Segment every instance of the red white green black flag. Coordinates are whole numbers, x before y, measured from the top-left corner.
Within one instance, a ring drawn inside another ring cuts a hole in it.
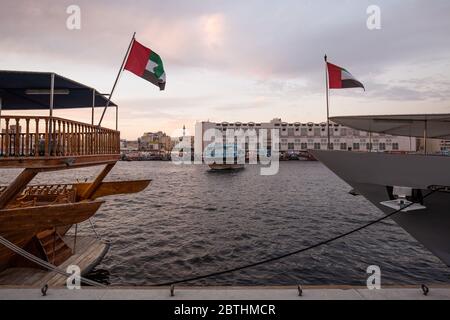
[[[166,75],[164,69],[162,60],[159,55],[150,49],[144,46],[135,40],[134,40],[124,68],[125,69],[152,83],[160,88],[160,90],[164,90],[166,82]]]
[[[327,62],[328,75],[329,79],[329,89],[337,89],[354,88],[359,87],[365,89],[363,84],[359,81],[349,72],[345,69],[335,65]]]

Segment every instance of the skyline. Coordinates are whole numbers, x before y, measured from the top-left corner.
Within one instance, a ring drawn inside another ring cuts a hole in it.
[[[87,1],[39,1],[8,1],[0,14],[2,25],[0,31],[1,69],[12,70],[52,71],[94,87],[106,94],[110,91],[133,32],[137,32],[137,40],[154,50],[162,57],[167,75],[166,91],[161,91],[125,70],[112,99],[119,105],[119,128],[124,139],[133,139],[149,131],[165,131],[170,135],[185,125],[191,132],[196,121],[267,122],[276,117],[289,122],[322,122],[326,120],[324,54],[328,55],[329,61],[347,69],[366,86],[366,93],[359,89],[330,91],[330,116],[359,114],[444,113],[449,111],[450,59],[450,46],[447,33],[450,27],[446,14],[450,9],[450,2],[443,0],[434,0],[435,5],[430,6],[423,0],[404,1],[312,1],[263,4],[256,1],[247,1],[237,6],[235,1],[204,1],[200,2],[170,1],[159,3],[155,1],[133,1],[129,4],[118,1],[99,1],[94,4]],[[368,5],[377,4],[381,10],[381,30],[369,30],[366,25]],[[67,6],[77,4],[81,10],[81,30],[67,30]],[[55,114],[84,119],[91,117],[88,110],[57,110]],[[104,124],[113,128],[114,114],[112,109],[107,112]],[[96,113],[97,120],[101,112],[99,108]]]

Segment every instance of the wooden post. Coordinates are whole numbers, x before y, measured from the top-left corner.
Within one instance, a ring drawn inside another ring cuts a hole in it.
[[[92,89],[92,101],[91,118],[91,124],[94,125],[94,121],[95,105],[95,101],[96,93],[95,89]]]
[[[90,185],[80,198],[85,199],[90,199],[94,194],[95,193],[102,182],[107,175],[112,169],[115,165],[115,163],[111,163],[113,164],[107,164],[103,170],[102,171]]]
[[[75,254],[76,252],[76,244],[77,238],[78,224],[76,224],[75,227],[75,231],[74,240],[72,253]]]
[[[20,118],[15,118],[16,122],[15,127],[14,151],[14,155],[17,157],[21,156],[20,155],[19,148],[20,150],[20,139],[19,130],[20,122]]]
[[[0,196],[0,209],[5,208],[16,196],[23,191],[28,183],[37,175],[38,171],[34,169],[27,168],[22,171],[19,175],[6,189]]]
[[[52,146],[54,142],[53,141],[53,132],[54,128],[52,127],[53,123],[53,118],[54,98],[55,74],[53,72],[51,75],[50,96],[49,120],[48,134],[49,138],[48,140],[49,144],[47,147],[46,152],[46,156],[51,155],[53,147]],[[47,151],[48,149],[48,153],[47,155]]]
[[[37,157],[39,156],[39,122],[39,118],[36,118],[35,120],[36,130],[35,135],[34,156]]]
[[[26,120],[26,136],[25,147],[26,145],[25,151],[25,155],[28,156],[30,155],[30,135],[29,124],[30,120],[28,117]]]
[[[10,155],[10,143],[9,126],[9,118],[5,118],[5,123],[6,129],[5,127],[6,144],[5,148],[6,150],[6,157],[9,157]]]

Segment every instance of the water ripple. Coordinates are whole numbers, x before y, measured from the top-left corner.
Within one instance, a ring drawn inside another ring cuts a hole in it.
[[[111,249],[99,267],[110,271],[110,282],[114,285],[149,285],[235,267],[305,247],[354,228],[379,217],[381,213],[361,197],[354,197],[348,194],[350,187],[318,162],[282,162],[279,175],[268,177],[258,176],[258,167],[250,166],[242,171],[229,174],[208,172],[204,166],[176,166],[166,162],[119,162],[110,174],[108,180],[153,179],[151,186],[139,194],[111,196],[94,217],[97,230],[112,242]],[[407,284],[428,283],[449,283],[449,269],[391,221],[385,221],[375,226],[326,246],[270,264],[195,282],[198,285],[256,285],[335,284],[365,285],[367,277],[366,267],[373,264],[381,266],[383,283]],[[94,177],[100,168],[84,168],[51,173],[39,174],[36,180],[41,183],[70,182]],[[21,171],[1,169],[0,183],[7,184]]]

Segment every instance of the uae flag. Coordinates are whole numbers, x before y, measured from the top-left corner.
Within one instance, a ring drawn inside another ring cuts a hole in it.
[[[166,78],[162,60],[158,54],[134,40],[128,57],[124,69],[125,69],[133,73],[154,84],[160,88],[160,90],[165,90]]]
[[[337,89],[354,88],[359,87],[365,90],[364,85],[360,82],[349,72],[345,69],[335,65],[327,62],[328,73],[329,79],[329,89]]]

